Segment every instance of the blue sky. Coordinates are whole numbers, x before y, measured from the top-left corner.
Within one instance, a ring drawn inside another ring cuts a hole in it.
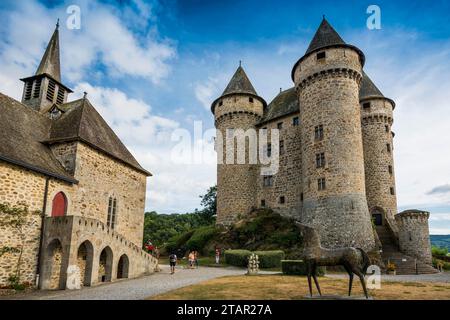
[[[74,90],[73,100],[87,90],[89,98],[142,164],[155,175],[148,182],[147,209],[168,213],[189,211],[199,206],[199,195],[215,182],[215,166],[213,162],[187,165],[172,162],[171,150],[175,142],[170,139],[174,129],[184,128],[192,133],[194,121],[201,121],[204,129],[214,128],[209,105],[223,90],[241,60],[258,93],[269,102],[281,88],[291,88],[290,71],[296,60],[302,56],[321,20],[323,14],[346,41],[359,47],[365,52],[367,61],[365,69],[385,95],[396,101],[394,130],[396,134],[394,147],[399,209],[414,208],[426,209],[432,212],[430,223],[432,233],[450,233],[450,137],[448,130],[450,119],[450,26],[448,22],[449,1],[319,1],[187,1],[165,0],[155,1],[131,0],[77,1],[35,0],[9,1],[0,2],[1,21],[0,28],[0,91],[18,99],[22,90],[19,78],[30,75],[35,71],[52,32],[57,18],[61,19],[62,80]],[[366,8],[374,3],[381,8],[381,30],[368,30]],[[77,4],[81,10],[81,30],[70,30],[66,27],[67,7]]]

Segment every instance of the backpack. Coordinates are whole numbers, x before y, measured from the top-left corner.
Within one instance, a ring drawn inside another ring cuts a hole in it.
[[[170,262],[176,262],[177,258],[178,257],[174,254],[170,255],[169,258]]]

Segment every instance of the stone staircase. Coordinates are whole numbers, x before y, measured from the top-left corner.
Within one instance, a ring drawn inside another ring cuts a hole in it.
[[[419,261],[415,261],[417,260],[400,252],[397,245],[393,239],[389,231],[386,226],[377,226],[376,229],[379,238],[382,245],[382,253],[381,255],[384,263],[387,265],[388,262],[394,263],[396,266],[396,274],[399,275],[426,274],[430,274],[439,272],[436,269],[429,265]]]

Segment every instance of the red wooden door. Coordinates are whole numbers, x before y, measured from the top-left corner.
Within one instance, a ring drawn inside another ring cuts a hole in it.
[[[61,192],[57,193],[59,194],[56,194],[53,200],[52,207],[52,217],[56,217],[63,216],[66,214],[67,202],[65,195]]]

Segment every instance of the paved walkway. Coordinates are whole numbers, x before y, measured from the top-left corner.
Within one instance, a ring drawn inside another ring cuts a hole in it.
[[[38,291],[24,295],[17,295],[8,297],[8,299],[47,300],[140,300],[179,288],[195,284],[207,280],[230,275],[243,275],[247,270],[231,267],[224,268],[202,267],[198,269],[186,269],[178,268],[175,274],[171,276],[169,266],[161,265],[162,271],[151,275],[129,280],[122,280],[115,282],[72,291],[67,290],[63,291]],[[4,299],[7,297],[0,297]]]
[[[442,283],[450,283],[450,272],[445,272],[441,273],[433,274],[411,275],[381,275],[381,281],[392,282],[429,282],[433,283],[437,282]],[[348,274],[327,274],[326,277],[341,279],[348,279]]]

